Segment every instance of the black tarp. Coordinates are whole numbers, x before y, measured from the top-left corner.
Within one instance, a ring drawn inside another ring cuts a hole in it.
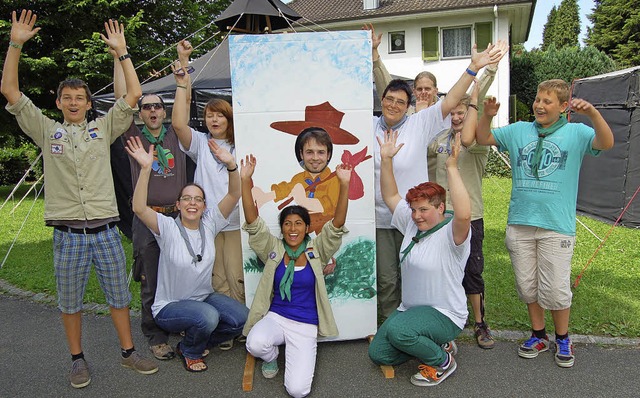
[[[286,29],[290,27],[288,20],[299,20],[301,17],[297,12],[290,8],[279,0],[235,0],[224,12],[219,15],[215,22],[221,31],[229,31],[234,26],[244,32],[261,33],[282,29]]]
[[[602,152],[599,157],[585,156],[580,175],[577,205],[578,211],[605,221],[613,222],[617,220],[640,186],[640,67],[637,67],[578,80],[573,83],[573,97],[585,99],[594,105],[601,113],[611,128],[614,135],[615,143],[612,149]],[[635,197],[620,220],[620,224],[629,227],[640,227],[640,199]],[[585,116],[571,113],[571,122],[581,122],[591,126],[591,121]]]

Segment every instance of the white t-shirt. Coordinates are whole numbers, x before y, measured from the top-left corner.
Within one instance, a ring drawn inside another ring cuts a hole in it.
[[[202,261],[194,263],[174,218],[168,217],[159,213],[157,215],[159,234],[154,234],[160,249],[160,255],[158,269],[157,287],[154,304],[152,306],[152,311],[154,318],[162,308],[169,303],[184,300],[191,300],[202,301],[213,292],[211,280],[215,254],[214,238],[228,223],[215,206],[214,210],[206,210],[201,220],[203,224],[205,233],[205,241],[203,253],[200,253],[201,247],[201,239],[199,230],[186,229],[191,246],[196,254],[202,254]]]
[[[442,101],[438,101],[436,104],[407,117],[406,121],[399,129],[397,144],[404,143],[404,145],[393,159],[393,165],[394,175],[400,196],[404,197],[409,189],[423,182],[428,182],[427,163],[427,149],[429,144],[442,130],[450,128],[450,116],[442,118]],[[374,130],[374,165],[376,228],[392,229],[391,222],[392,215],[382,198],[380,186],[380,146],[377,141],[376,136],[382,141],[385,132],[381,124],[382,116],[373,118]]]
[[[187,151],[181,144],[180,147],[197,165],[195,171],[194,178],[194,182],[200,185],[204,190],[208,207],[216,206],[224,196],[228,193],[229,173],[224,163],[218,162],[209,149],[208,144],[209,134],[202,133],[191,128],[192,141],[191,146]],[[237,203],[229,217],[229,224],[223,231],[240,230],[239,207]],[[225,140],[215,139],[216,143],[230,152],[235,156],[235,151],[232,151],[231,145]]]
[[[431,306],[446,316],[460,328],[463,329],[468,315],[465,292],[462,283],[466,263],[470,253],[471,229],[463,244],[456,245],[453,238],[453,223],[449,222],[442,228],[430,235],[420,240],[412,249],[401,264],[402,286],[402,301],[397,310],[404,311],[415,306]],[[417,227],[411,217],[411,210],[406,200],[400,200],[393,214],[392,226],[404,233],[401,251],[407,247],[417,232]]]

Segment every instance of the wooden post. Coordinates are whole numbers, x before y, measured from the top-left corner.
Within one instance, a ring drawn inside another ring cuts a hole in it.
[[[381,370],[383,374],[386,379],[391,379],[395,377],[395,372],[393,366],[389,365],[380,365]],[[370,343],[372,341],[374,336],[370,334],[367,338]]]
[[[242,387],[243,391],[252,391],[253,387],[253,381],[255,366],[255,358],[251,354],[247,352],[243,377],[242,383]]]

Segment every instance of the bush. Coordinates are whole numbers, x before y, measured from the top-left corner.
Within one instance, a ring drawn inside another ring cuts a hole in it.
[[[16,148],[0,148],[0,185],[12,185],[17,183],[28,169],[31,163],[36,159],[40,152],[39,148],[30,143],[24,143]],[[33,181],[40,177],[42,173],[42,161],[40,160],[29,174],[27,180]]]

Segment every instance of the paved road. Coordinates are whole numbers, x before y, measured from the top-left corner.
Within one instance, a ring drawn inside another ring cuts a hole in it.
[[[264,380],[256,367],[253,392],[243,392],[241,386],[245,355],[245,348],[237,346],[226,352],[214,350],[208,361],[209,371],[198,375],[186,372],[178,360],[160,362],[160,372],[146,377],[120,366],[117,338],[108,316],[88,314],[83,317],[84,351],[93,371],[92,383],[79,391],[71,388],[66,378],[70,360],[57,310],[51,306],[0,293],[0,397],[131,397],[154,396],[187,397],[285,397],[282,372],[273,380]],[[409,378],[416,370],[418,363],[413,361],[397,367],[395,379],[384,379],[379,369],[368,360],[366,341],[345,342],[320,344],[312,397],[416,397],[428,394],[456,397],[640,397],[640,347],[605,347],[592,344],[578,344],[576,364],[572,369],[562,369],[554,365],[552,353],[544,353],[532,360],[517,358],[515,341],[499,341],[495,349],[484,351],[469,342],[459,343],[458,371],[439,386],[426,388],[410,385]],[[139,318],[133,318],[134,340],[140,348],[146,347],[139,328]],[[177,343],[177,337],[173,337],[171,343]]]

